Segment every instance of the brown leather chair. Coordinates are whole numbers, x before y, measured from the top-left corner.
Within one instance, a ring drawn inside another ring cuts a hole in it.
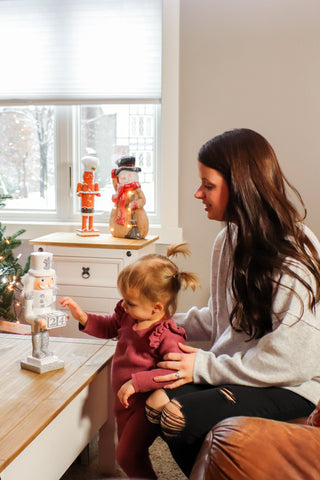
[[[190,480],[320,480],[320,428],[299,424],[281,422],[260,418],[234,417],[223,420],[210,430],[207,436],[191,473]]]

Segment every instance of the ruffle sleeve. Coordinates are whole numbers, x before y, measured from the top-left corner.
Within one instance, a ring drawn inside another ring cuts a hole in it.
[[[153,377],[171,374],[173,370],[157,368],[157,363],[163,359],[164,355],[171,352],[181,352],[179,345],[179,343],[186,344],[186,334],[184,329],[176,325],[172,318],[155,325],[153,330],[150,333],[147,340],[150,346],[150,365],[146,366],[146,370],[137,372],[132,374],[133,385],[136,392],[146,392],[161,388],[174,382],[155,382]]]
[[[149,341],[150,347],[155,348],[159,347],[163,339],[169,334],[176,334],[182,337],[186,340],[186,335],[185,330],[181,327],[176,325],[174,321],[170,317],[170,319],[160,323],[153,331],[149,337]]]

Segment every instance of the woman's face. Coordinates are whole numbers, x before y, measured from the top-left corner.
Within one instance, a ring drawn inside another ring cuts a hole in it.
[[[198,167],[201,184],[198,189],[194,194],[195,198],[202,200],[209,219],[220,221],[224,220],[224,216],[229,198],[229,189],[226,181],[222,175],[216,170],[206,166],[198,161]]]

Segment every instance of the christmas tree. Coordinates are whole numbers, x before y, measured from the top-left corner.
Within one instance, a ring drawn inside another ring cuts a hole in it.
[[[18,261],[22,254],[15,258],[13,251],[16,248],[21,245],[21,240],[16,238],[25,232],[25,229],[20,229],[14,234],[7,237],[5,233],[6,228],[0,221],[0,317],[15,323],[18,319],[21,311],[19,299],[19,295],[22,290],[20,280],[23,275],[29,270],[30,258],[28,260],[24,268],[20,265]],[[4,201],[11,197],[8,195],[0,195],[0,208],[5,205]]]

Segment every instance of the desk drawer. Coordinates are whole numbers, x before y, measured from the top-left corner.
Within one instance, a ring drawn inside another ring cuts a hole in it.
[[[87,289],[70,286],[61,286],[58,291],[56,305],[57,310],[63,310],[59,302],[61,298],[66,297],[70,297],[77,303],[78,303],[83,310],[94,313],[100,313],[102,314],[113,313],[115,307],[117,303],[121,298],[119,294],[114,288],[112,293],[110,289],[102,289],[106,292],[98,297],[94,292],[91,296],[91,290],[98,291],[99,293],[99,289],[91,288],[87,288]]]
[[[112,314],[116,305],[120,298],[96,298],[72,295],[70,295],[73,299],[83,310],[88,312],[106,315],[107,314]],[[88,335],[80,331],[78,327],[78,321],[73,318],[70,313],[67,307],[63,308],[58,301],[63,297],[60,294],[57,298],[57,309],[64,311],[69,315],[69,319],[66,326],[61,328],[54,329],[50,331],[50,336],[55,337],[61,337],[84,338],[88,338]]]
[[[117,259],[103,258],[94,258],[86,259],[82,257],[69,257],[58,256],[54,257],[53,266],[56,271],[57,277],[57,283],[60,285],[95,286],[104,287],[116,287],[117,283],[117,278],[123,266],[123,261],[121,258]]]

